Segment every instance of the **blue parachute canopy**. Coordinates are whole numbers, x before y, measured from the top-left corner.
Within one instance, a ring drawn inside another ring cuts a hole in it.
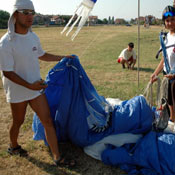
[[[67,59],[65,58],[52,69],[50,71],[47,76],[46,81],[48,85],[45,92],[50,107],[51,113],[55,126],[57,134],[59,141],[65,141],[69,139],[75,144],[83,147],[94,143],[108,135],[127,132],[134,133],[145,133],[150,130],[153,118],[153,112],[147,104],[145,99],[141,96],[136,97],[128,101],[124,101],[121,105],[114,108],[105,100],[105,98],[99,95],[89,79],[83,68],[80,63],[78,57],[74,59]],[[37,116],[34,116],[33,127],[35,134],[33,139],[45,139],[44,130],[42,125]]]
[[[45,92],[49,105],[51,111],[51,115],[56,129],[56,133],[59,141],[71,140],[75,144],[82,147],[94,144],[107,136],[123,133],[141,134],[144,136],[135,144],[126,144],[120,147],[117,147],[109,143],[106,148],[102,153],[101,157],[103,162],[110,165],[118,166],[130,174],[137,175],[141,174],[146,175],[175,175],[175,135],[173,134],[158,133],[151,131],[153,118],[153,112],[146,102],[145,98],[142,96],[137,96],[129,100],[123,101],[120,105],[116,105],[114,108],[107,102],[105,98],[99,95],[89,79],[79,61],[78,56],[74,59],[69,59],[65,58],[52,69],[49,72],[46,79],[48,86]],[[43,140],[47,143],[45,138],[44,129],[36,114],[34,117],[33,122],[34,140]]]

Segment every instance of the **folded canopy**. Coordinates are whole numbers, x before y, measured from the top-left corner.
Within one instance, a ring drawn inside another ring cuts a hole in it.
[[[153,118],[153,112],[146,102],[145,98],[142,96],[137,96],[129,100],[124,101],[119,105],[112,107],[106,100],[106,99],[98,94],[85,72],[79,61],[78,56],[74,59],[69,59],[65,58],[52,69],[49,72],[46,79],[48,86],[45,92],[50,108],[52,117],[56,130],[57,136],[59,141],[71,140],[76,145],[83,147],[93,144],[108,136],[116,135],[122,133],[142,134],[143,135],[136,144],[126,144],[120,147],[115,146],[112,142],[108,144],[107,148],[103,151],[101,156],[102,160],[105,164],[115,165],[119,166],[130,174],[157,175],[175,175],[175,135],[173,134],[158,133],[151,131]],[[47,143],[45,138],[44,129],[36,114],[34,116],[33,125],[34,135],[34,139],[37,140],[43,139]]]

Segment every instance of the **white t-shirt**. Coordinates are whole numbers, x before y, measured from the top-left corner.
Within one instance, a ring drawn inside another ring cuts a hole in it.
[[[132,51],[129,51],[128,48],[125,48],[121,53],[119,56],[120,59],[121,57],[125,59],[126,60],[128,60],[132,55],[134,60],[135,58],[136,60],[136,54],[134,50],[132,48]]]
[[[28,32],[28,33],[24,35],[15,33],[15,37],[11,40],[9,40],[9,37],[7,33],[1,38],[0,43],[0,70],[1,72],[3,85],[6,93],[7,102],[14,103],[22,102],[28,100],[30,100],[40,95],[40,92],[26,88],[11,81],[4,76],[3,75],[2,71],[13,71],[22,78],[28,82],[31,83],[41,79],[40,73],[40,69],[38,57],[42,56],[45,52],[42,50],[41,46],[40,41],[36,34],[32,32]]]
[[[166,48],[167,53],[167,57],[170,68],[170,70],[175,70],[175,47],[171,47],[167,49]],[[171,33],[168,33],[165,41],[165,45],[167,46],[175,44],[175,34],[171,35],[169,34]],[[164,68],[163,68],[166,73],[166,71],[165,65],[164,63]]]

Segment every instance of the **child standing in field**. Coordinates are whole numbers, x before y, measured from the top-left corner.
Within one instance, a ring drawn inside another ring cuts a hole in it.
[[[169,79],[168,90],[168,103],[170,111],[170,120],[174,122],[175,122],[175,79],[175,47],[170,47],[166,49],[167,60],[169,65],[170,70],[168,73],[167,70],[166,65],[164,61],[164,58],[162,58],[159,64],[152,75],[151,76],[151,81],[152,83],[158,79],[156,78],[161,71],[163,70],[163,75]],[[175,8],[171,6],[167,6],[164,10],[162,15],[162,19],[165,25],[165,28],[169,30],[169,31],[165,39],[165,46],[169,46],[175,44]]]
[[[33,110],[38,116],[44,126],[46,138],[51,150],[53,156],[54,164],[58,166],[61,165],[71,166],[75,165],[75,161],[66,158],[61,156],[59,152],[58,146],[58,142],[55,129],[52,120],[48,103],[45,94],[40,91],[48,86],[41,79],[40,72],[39,59],[45,61],[59,61],[66,56],[60,56],[47,53],[42,49],[39,38],[37,36],[32,30],[31,28],[33,21],[35,12],[33,4],[31,0],[16,0],[16,1],[13,7],[13,11],[9,19],[8,24],[8,32],[1,38],[0,43],[0,70],[2,74],[2,80],[6,94],[7,102],[9,102],[11,109],[13,121],[9,131],[10,139],[10,144],[8,149],[8,153],[12,155],[27,155],[27,151],[22,148],[18,143],[18,137],[20,128],[24,121],[27,107],[29,104]],[[74,58],[71,56],[67,56],[68,58]]]
[[[125,62],[126,64],[129,70],[130,69],[134,69],[134,67],[136,63],[136,54],[134,50],[134,43],[130,42],[128,45],[128,47],[123,50],[120,54],[117,61],[122,64],[122,67],[124,70],[125,66]]]

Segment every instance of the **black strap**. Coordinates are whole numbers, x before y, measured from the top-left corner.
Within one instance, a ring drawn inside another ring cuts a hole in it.
[[[156,59],[158,59],[159,55],[162,51],[162,47],[157,53],[156,55]],[[164,47],[167,49],[171,47],[175,47],[175,44],[171,45]]]

